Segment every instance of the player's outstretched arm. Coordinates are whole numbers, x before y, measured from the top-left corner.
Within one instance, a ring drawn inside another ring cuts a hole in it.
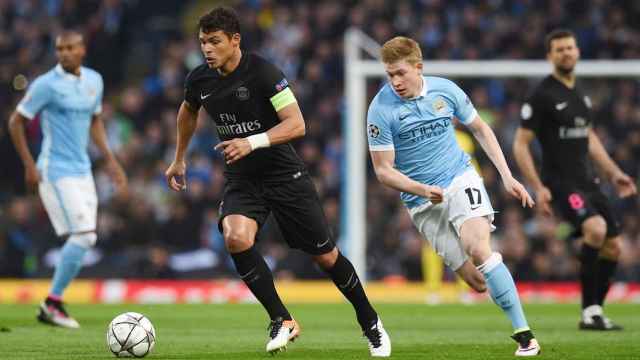
[[[25,181],[28,188],[33,189],[37,188],[37,185],[41,178],[32,155],[28,147],[25,131],[25,125],[28,121],[28,119],[16,111],[14,111],[9,120],[9,132],[13,143],[21,159],[25,169]]]
[[[597,167],[601,169],[601,170],[615,187],[619,196],[623,198],[637,194],[637,189],[633,179],[622,171],[611,158],[602,144],[598,137],[591,128],[589,131],[589,155],[594,161]]]
[[[467,125],[470,130],[501,175],[505,189],[513,196],[520,200],[523,207],[533,207],[534,202],[522,184],[519,183],[512,175],[496,137],[493,131],[477,114],[473,121]]]
[[[399,171],[394,166],[395,154],[395,150],[386,150],[384,151],[370,151],[372,161],[377,178],[381,183],[396,190],[427,198],[434,203],[439,203],[443,201],[443,191],[440,187],[427,185],[418,182],[408,177]]]
[[[535,137],[535,133],[531,130],[523,128],[519,128],[516,132],[513,147],[513,151],[517,165],[527,181],[534,189],[536,193],[536,201],[538,205],[545,214],[551,215],[552,209],[550,204],[552,197],[550,190],[543,184],[536,169],[533,157],[530,150],[530,144]]]
[[[186,166],[185,159],[186,151],[197,125],[198,110],[194,108],[184,100],[179,109],[177,117],[177,141],[174,161],[172,163],[165,173],[165,176],[169,187],[175,191],[181,191],[186,189],[186,180],[185,176],[186,170]]]
[[[128,192],[128,180],[125,172],[110,149],[108,145],[106,133],[103,121],[100,115],[94,115],[91,123],[90,134],[94,143],[98,148],[105,159],[108,171],[117,188],[118,193],[125,196]]]

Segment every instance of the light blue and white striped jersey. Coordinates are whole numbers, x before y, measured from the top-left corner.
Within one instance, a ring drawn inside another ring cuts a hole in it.
[[[65,72],[60,64],[46,73],[36,78],[29,88],[25,96],[17,106],[17,112],[31,121],[39,112],[43,137],[42,147],[37,162],[37,166],[42,175],[44,180],[53,181],[65,176],[83,176],[91,173],[91,165],[87,149],[90,136],[90,128],[93,115],[98,114],[102,111],[103,83],[101,75],[92,69],[81,67],[80,76],[75,75]]]
[[[389,83],[385,84],[372,101],[369,107],[367,118],[369,149],[373,151],[395,150],[395,168],[410,178],[424,184],[435,185],[445,188],[458,176],[470,168],[470,157],[461,149],[456,140],[452,121],[455,115],[464,125],[470,124],[478,114],[466,94],[453,82],[447,79],[436,77],[423,77],[423,87],[420,95],[411,99],[404,99],[397,94]],[[426,198],[406,193],[401,193],[401,198],[407,207],[412,208],[428,202]]]

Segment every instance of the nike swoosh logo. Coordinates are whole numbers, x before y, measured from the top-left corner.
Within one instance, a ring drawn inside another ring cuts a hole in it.
[[[401,121],[405,119],[411,115],[409,114],[402,114],[399,116],[399,120]]]
[[[555,106],[556,110],[561,111],[567,107],[568,106],[568,102],[564,101],[566,102],[557,103]]]
[[[471,210],[475,210],[479,208],[480,208],[481,205],[480,205],[473,207],[472,205]]]
[[[325,239],[325,242],[317,244],[317,246],[316,244],[317,248],[320,248],[327,244],[329,242],[329,238],[328,237],[326,241]]]
[[[206,95],[205,95],[201,93],[201,100],[203,100],[207,98],[213,94],[211,93],[210,93]]]
[[[240,278],[243,279],[244,279],[249,276],[256,271],[256,268],[254,268],[248,272],[247,273],[243,275],[244,274],[239,274]]]

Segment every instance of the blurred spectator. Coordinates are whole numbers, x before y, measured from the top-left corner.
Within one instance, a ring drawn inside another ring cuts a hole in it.
[[[87,64],[103,74],[107,90],[103,114],[109,142],[130,176],[131,198],[116,198],[96,152],[92,151],[101,209],[98,222],[100,261],[83,272],[92,276],[169,277],[228,275],[234,273],[217,226],[217,210],[223,184],[220,156],[212,149],[217,141],[212,121],[202,112],[190,149],[187,193],[177,194],[168,192],[163,174],[172,157],[176,139],[175,118],[183,94],[183,80],[187,72],[202,62],[195,27],[197,16],[213,6],[206,1],[94,0],[78,1],[0,0],[0,113],[6,121],[34,77],[54,66],[53,36],[62,28],[73,27],[85,32],[89,44]],[[640,59],[640,8],[635,1],[465,1],[370,0],[362,1],[268,1],[240,0],[232,2],[243,18],[243,47],[268,57],[283,70],[291,82],[307,123],[307,137],[295,144],[317,185],[331,229],[337,237],[341,225],[340,205],[344,155],[350,144],[343,144],[343,34],[349,26],[358,26],[380,43],[399,33],[417,38],[427,59],[543,59],[543,35],[557,25],[575,30],[584,59]],[[577,278],[570,228],[514,206],[491,163],[479,151],[477,160],[497,213],[494,241],[518,280],[567,280]],[[3,212],[0,228],[0,276],[38,276],[48,271],[41,256],[57,243],[35,197],[23,196],[22,169],[3,125],[0,129],[0,208]],[[420,280],[421,242],[395,192],[379,185],[369,166],[367,192],[368,272],[371,279],[393,277]],[[596,129],[607,149],[626,172],[639,179],[640,173],[640,85],[637,79],[591,79],[586,82],[597,113]],[[494,128],[509,161],[513,164],[509,149],[519,120],[520,103],[534,82],[521,79],[465,79],[458,82],[471,97],[480,113]],[[277,227],[269,222],[259,234],[261,248],[278,279],[322,277],[303,257],[294,255],[281,240]],[[640,207],[638,198],[614,203],[624,226],[624,249],[618,278],[627,281],[640,279]],[[39,123],[31,122],[28,136],[34,152],[39,151]],[[381,83],[372,80],[368,85],[368,101]],[[199,264],[196,270],[185,268],[185,263]]]

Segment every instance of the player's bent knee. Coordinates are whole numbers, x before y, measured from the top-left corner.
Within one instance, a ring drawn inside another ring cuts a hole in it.
[[[70,235],[67,239],[67,241],[75,244],[80,246],[84,248],[90,248],[94,246],[97,240],[97,236],[95,232],[86,232],[84,233],[74,233]]]
[[[339,254],[338,250],[334,247],[335,248],[331,251],[327,253],[320,255],[313,256],[314,261],[321,267],[325,270],[330,270],[335,264],[338,258]]]
[[[231,231],[225,233],[224,236],[225,245],[227,249],[230,253],[235,253],[243,251],[249,249],[253,244],[254,240],[252,236],[248,232],[231,230]]]
[[[595,247],[600,247],[604,244],[606,237],[607,230],[607,226],[606,222],[602,216],[593,216],[586,220],[582,225],[582,231],[584,235],[584,241],[588,244]]]

